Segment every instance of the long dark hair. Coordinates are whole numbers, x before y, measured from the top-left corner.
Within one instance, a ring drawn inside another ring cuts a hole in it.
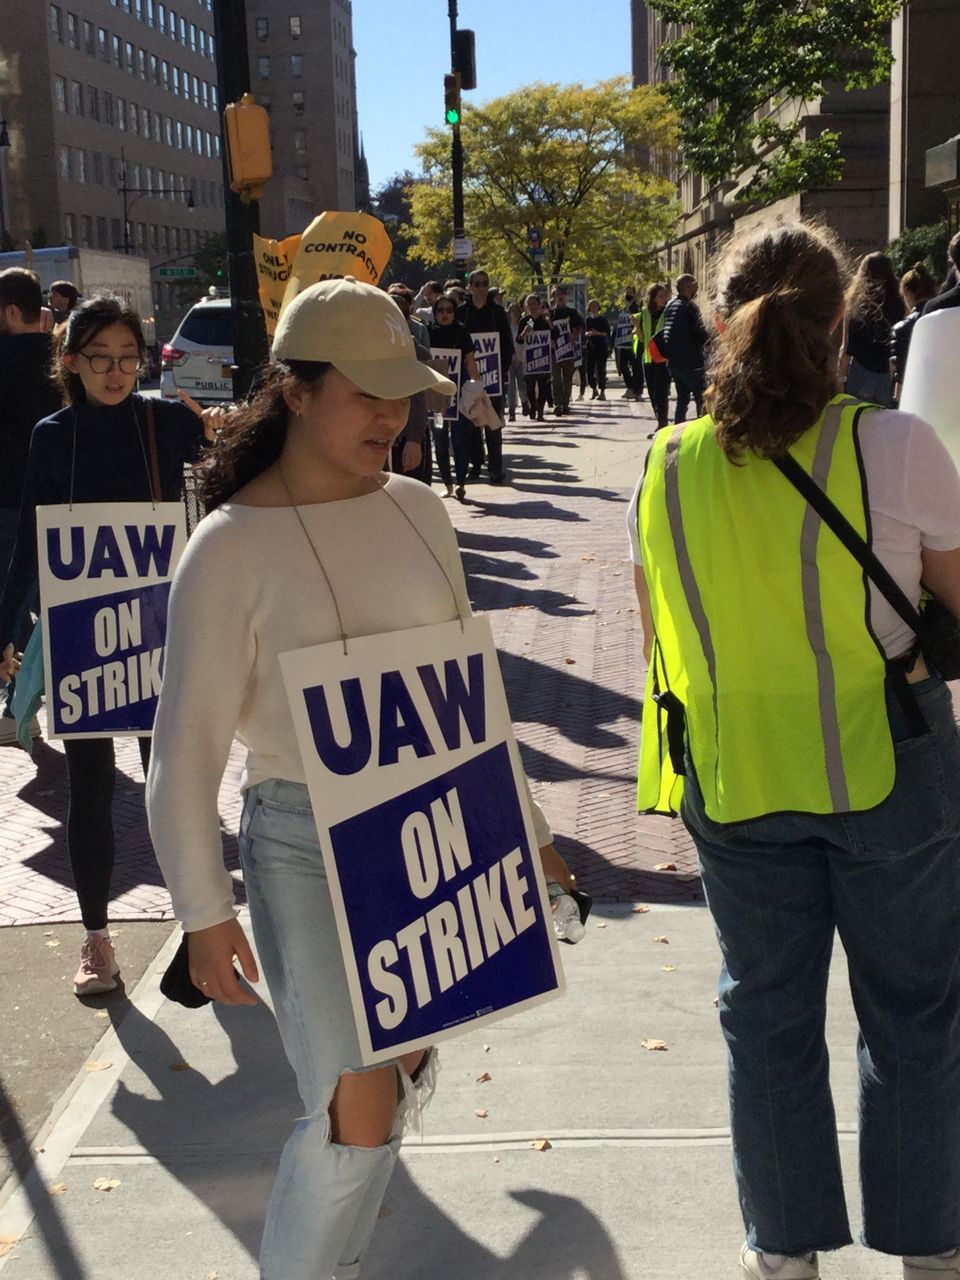
[[[867,323],[882,320],[891,325],[903,319],[905,309],[891,259],[879,251],[863,255],[858,265],[847,295],[848,317]]]
[[[666,285],[662,283],[657,283],[652,285],[647,289],[646,300],[646,305],[648,312],[653,320],[657,320],[665,308],[657,305],[656,300],[658,293],[662,290],[669,291]]]
[[[86,396],[80,376],[65,365],[63,356],[77,354],[104,329],[116,323],[126,325],[137,344],[141,361],[146,357],[146,345],[139,314],[120,298],[113,295],[98,294],[73,309],[61,334],[53,365],[53,378],[60,384],[65,406],[85,402]]]
[[[290,361],[270,365],[263,372],[256,389],[248,401],[229,414],[212,448],[208,449],[195,469],[198,479],[198,490],[208,512],[226,501],[279,458],[284,446],[290,414],[283,392],[294,381],[315,388],[332,366],[327,362]]]
[[[831,331],[843,300],[843,266],[839,248],[826,230],[804,225],[787,225],[759,231],[729,247],[719,269],[716,301],[720,333],[714,344],[716,355],[705,400],[716,425],[717,441],[734,463],[748,450],[765,459],[782,455],[818,419],[830,397],[837,393],[836,350]]]

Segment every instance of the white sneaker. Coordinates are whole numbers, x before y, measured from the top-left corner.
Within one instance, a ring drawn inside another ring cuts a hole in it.
[[[946,1253],[929,1256],[906,1256],[902,1259],[904,1280],[950,1280],[950,1277],[960,1277],[960,1247]]]
[[[819,1272],[817,1254],[812,1253],[799,1257],[789,1257],[780,1254],[763,1252],[744,1244],[740,1256],[742,1275],[748,1280],[819,1280]]]

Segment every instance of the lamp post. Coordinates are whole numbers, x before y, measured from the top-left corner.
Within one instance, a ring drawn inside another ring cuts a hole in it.
[[[7,208],[6,157],[11,145],[6,120],[0,117],[0,249],[1,251],[7,232],[8,221],[7,216]]]
[[[127,172],[124,149],[121,149],[121,183],[118,189],[122,199],[123,213],[123,253],[130,254],[134,251],[130,231],[129,211],[138,199],[148,194],[161,197],[172,196],[182,196],[183,192],[174,188],[140,187],[128,187],[127,182]],[[196,208],[192,190],[187,193],[186,205],[190,209]],[[133,199],[127,199],[132,195]]]

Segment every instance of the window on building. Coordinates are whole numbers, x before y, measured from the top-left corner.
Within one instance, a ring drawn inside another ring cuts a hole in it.
[[[136,52],[133,43],[128,41],[124,45],[125,53],[125,70],[133,76],[136,72]]]
[[[105,28],[101,27],[97,31],[98,45],[98,54],[101,61],[108,64],[110,60],[109,41],[108,31]]]
[[[139,133],[139,113],[137,105],[131,101],[128,104],[128,131],[135,134]]]
[[[307,165],[297,165],[295,168],[295,172],[297,177],[305,181],[309,180],[309,169]]]
[[[158,143],[162,142],[161,123],[161,113],[155,111],[152,115],[152,119],[151,134],[154,141]]]
[[[168,34],[173,40],[177,40],[177,14],[172,8],[168,10]]]
[[[56,110],[64,114],[67,110],[67,96],[66,81],[64,77],[60,76],[54,76],[54,90]]]
[[[195,24],[191,23],[190,26],[190,47],[192,51],[196,52],[198,47],[198,31]]]
[[[180,96],[180,69],[175,64],[171,68],[171,84],[173,95]]]
[[[270,57],[258,57],[258,72],[261,79],[269,79],[271,72]]]
[[[144,11],[143,0],[135,0],[135,4],[134,8],[135,12],[135,16],[137,20],[143,22],[144,20]]]
[[[166,34],[167,26],[166,6],[162,3],[158,3],[157,8],[157,29],[162,34]]]
[[[148,78],[147,55],[145,49],[139,48],[137,51],[137,67],[140,79],[146,81]]]
[[[292,99],[294,110],[297,115],[302,115],[304,112],[304,95],[302,91],[293,91],[292,95]]]
[[[94,24],[84,19],[83,24],[83,33],[84,49],[87,54],[95,57],[96,51],[96,30]]]
[[[69,147],[62,144],[58,146],[58,170],[60,178],[65,179],[70,179],[70,170]]]
[[[114,250],[118,250],[122,248],[122,237],[121,220],[118,218],[111,218],[110,223],[110,245]]]
[[[102,152],[96,151],[91,154],[91,179],[93,183],[103,186],[104,182],[104,170],[103,157]]]
[[[184,131],[186,148],[189,152],[193,150],[193,126],[188,123],[185,127]]]
[[[114,189],[118,188],[120,184],[118,160],[114,155],[107,158],[107,171],[108,185]]]
[[[204,108],[209,108],[209,82],[203,81],[201,86],[202,104]]]
[[[83,85],[77,81],[72,81],[70,85],[70,109],[73,114],[80,116],[84,116]]]
[[[146,0],[146,18],[148,27],[152,28],[155,27],[156,22],[155,7],[155,0]]]
[[[302,55],[291,55],[290,59],[291,73],[293,77],[298,78],[302,76],[302,72],[303,60]]]
[[[108,221],[106,217],[98,216],[96,220],[97,247],[102,250],[108,250],[110,246],[108,238]]]
[[[184,142],[183,135],[183,125],[181,121],[177,120],[175,126],[176,145],[178,149],[183,149]]]
[[[50,27],[53,38],[59,43],[63,43],[64,39],[64,30],[61,6],[52,3],[49,8],[50,18]]]
[[[166,60],[162,60],[161,65],[161,85],[164,90],[169,90],[170,72],[170,63]]]
[[[265,17],[258,17],[256,20],[256,34],[258,39],[262,41],[269,38],[269,19]]]
[[[114,126],[114,104],[113,95],[107,91],[101,91],[101,110],[103,123],[109,126]]]
[[[149,54],[149,78],[156,86],[160,87],[160,61],[155,54]]]
[[[174,146],[174,135],[173,122],[170,116],[164,116],[164,141],[167,146]]]
[[[115,100],[116,106],[116,123],[119,130],[126,130],[126,102],[123,97],[117,96]]]
[[[199,47],[201,56],[206,57],[207,53],[207,32],[201,28],[199,35]]]
[[[73,153],[74,177],[77,182],[85,184],[88,180],[87,153],[81,148],[74,148]]]
[[[99,122],[101,118],[100,101],[99,91],[96,87],[87,85],[87,114],[91,119]]]
[[[180,43],[186,48],[188,45],[188,24],[186,18],[181,15],[179,19]]]
[[[307,151],[306,140],[306,134],[304,130],[294,130],[293,135],[294,147],[295,153],[299,156],[305,156]]]
[[[121,38],[115,34],[111,38],[113,63],[116,68],[122,70],[123,65],[122,52],[123,48]]]
[[[76,245],[77,241],[76,236],[76,216],[71,213],[64,214],[64,231],[66,243]]]
[[[67,12],[67,25],[66,29],[68,45],[75,49],[79,48],[80,42],[80,35],[79,20],[76,14]]]
[[[302,33],[301,28],[301,17],[293,15],[289,17],[289,29],[291,38],[296,39],[300,38]]]

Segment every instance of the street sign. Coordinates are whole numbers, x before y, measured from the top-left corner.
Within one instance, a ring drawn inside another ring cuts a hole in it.
[[[163,279],[191,279],[198,277],[198,269],[195,267],[160,267],[157,271],[158,278]]]
[[[474,250],[472,239],[468,237],[456,237],[453,243],[453,256],[455,261],[467,260],[472,258]]]
[[[545,247],[531,248],[531,256],[534,261],[543,261],[545,258]]]
[[[540,247],[541,241],[541,229],[531,226],[527,228],[528,243],[532,250]]]

